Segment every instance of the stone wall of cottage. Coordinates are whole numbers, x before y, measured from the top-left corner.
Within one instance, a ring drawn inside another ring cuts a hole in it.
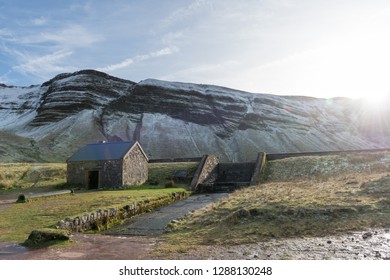
[[[123,168],[122,179],[123,185],[128,186],[135,186],[143,184],[148,178],[148,162],[138,145],[135,145],[125,156],[123,160]]]
[[[67,183],[73,185],[84,185],[85,183],[84,172],[85,172],[83,168],[82,169],[82,164],[79,162],[73,162],[71,163],[67,163]]]
[[[71,162],[67,164],[67,183],[74,185],[78,185],[88,187],[88,177],[89,171],[99,171],[99,188],[103,188],[107,189],[114,188],[122,186],[122,160],[108,160],[106,161],[85,161]]]

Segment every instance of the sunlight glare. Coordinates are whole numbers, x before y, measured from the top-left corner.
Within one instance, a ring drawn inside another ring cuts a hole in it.
[[[389,110],[390,101],[390,97],[388,93],[384,94],[379,94],[367,96],[362,100],[364,100],[364,104],[372,111],[377,111],[382,112],[388,110]]]

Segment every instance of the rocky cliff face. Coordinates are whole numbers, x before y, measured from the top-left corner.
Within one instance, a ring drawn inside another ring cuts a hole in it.
[[[62,74],[41,85],[25,88],[0,85],[0,130],[1,144],[0,161],[42,161],[63,161],[84,144],[104,140],[111,141],[138,140],[151,158],[172,157],[192,157],[210,153],[216,154],[224,161],[246,161],[254,159],[258,151],[277,152],[321,151],[333,150],[388,147],[390,143],[390,130],[384,121],[372,118],[373,114],[364,109],[364,105],[356,101],[340,98],[329,100],[304,97],[286,97],[263,94],[254,94],[217,86],[168,82],[149,79],[137,83],[113,77],[90,69],[68,74]],[[15,143],[20,143],[17,149]]]
[[[127,92],[136,84],[132,82],[115,78],[103,73],[90,70],[86,70],[70,74],[62,74],[43,84],[43,93],[40,99],[40,103],[36,110],[37,114],[30,124],[32,126],[42,126],[54,122],[59,121],[67,117],[78,113],[84,110],[95,110],[103,107]]]

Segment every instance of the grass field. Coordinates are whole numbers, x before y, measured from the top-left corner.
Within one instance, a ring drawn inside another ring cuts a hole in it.
[[[160,252],[184,251],[196,248],[200,244],[242,244],[268,240],[272,238],[283,238],[305,236],[323,236],[375,227],[390,227],[390,153],[356,153],[334,156],[308,157],[290,158],[268,162],[263,177],[263,184],[239,190],[218,202],[193,213],[179,223],[175,224],[171,233],[166,236],[167,242],[160,247]]]
[[[185,191],[183,188],[164,188],[153,186],[144,186],[127,190],[115,191],[86,191],[78,193],[53,197],[39,199],[26,203],[14,203],[5,207],[0,208],[1,215],[0,224],[0,242],[11,241],[15,241],[20,242],[24,241],[32,230],[50,226],[67,217],[75,217],[84,214],[94,212],[100,209],[107,209],[113,207],[119,207],[136,201],[151,200],[170,195],[172,192]]]
[[[185,251],[195,248],[200,244],[244,244],[278,238],[331,235],[374,227],[390,227],[390,153],[381,153],[355,153],[327,156],[296,157],[268,162],[262,176],[263,180],[261,184],[236,191],[219,202],[192,213],[172,226],[172,232],[166,235],[165,240],[158,251],[163,254],[179,250]],[[176,171],[186,169],[193,173],[198,163],[159,163],[150,165],[149,181],[158,182],[157,186],[146,186],[128,190],[116,191],[81,192],[76,194],[33,201],[26,204],[14,204],[0,207],[2,218],[0,222],[0,241],[24,241],[32,229],[48,226],[66,217],[72,217],[100,209],[118,206],[140,199],[152,199],[184,188],[164,188],[165,182],[171,179]],[[0,165],[3,187],[2,193],[12,192],[12,188],[34,188],[64,181],[64,165],[39,165],[45,172],[37,172],[38,166],[30,164],[10,165]],[[46,174],[58,174],[50,177]],[[39,176],[39,181],[34,181]]]
[[[14,203],[6,205],[0,205],[0,211],[1,215],[0,224],[0,242],[11,241],[23,242],[31,231],[38,228],[50,226],[67,217],[73,217],[103,209],[107,209],[113,207],[120,207],[135,201],[148,200],[169,196],[172,192],[185,191],[188,189],[188,185],[182,184],[177,185],[181,187],[165,188],[164,183],[171,179],[177,170],[189,169],[191,173],[197,165],[197,163],[160,163],[158,164],[151,164],[150,171],[153,181],[161,182],[157,185],[153,186],[147,185],[126,190],[104,191],[90,191],[84,190],[78,191],[73,195],[66,195],[37,199],[27,203],[18,204]],[[16,194],[22,192],[35,192],[46,191],[66,187],[66,164],[54,163],[4,163],[0,165],[0,195]]]
[[[149,177],[148,181],[151,183],[164,186],[168,182],[174,179],[175,173],[180,170],[184,170],[188,171],[188,176],[191,177],[193,176],[200,162],[173,162],[171,163],[149,163],[148,168],[149,166]]]
[[[62,163],[0,163],[0,193],[5,190],[16,189],[23,189],[45,187],[56,185],[64,184],[66,181],[66,164]]]

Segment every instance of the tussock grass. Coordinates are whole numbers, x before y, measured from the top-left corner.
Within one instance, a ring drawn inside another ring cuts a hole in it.
[[[270,161],[267,164],[267,169],[263,178],[267,181],[281,181],[306,179],[318,181],[321,180],[326,180],[333,177],[341,175],[362,173],[369,174],[390,172],[390,152],[354,152],[337,155],[327,156],[307,156],[295,158],[288,158],[280,160]]]
[[[23,189],[37,187],[45,187],[55,185],[64,184],[66,181],[66,164],[60,163],[0,163],[0,190],[15,189]]]
[[[182,251],[185,243],[190,247],[201,244],[237,244],[250,243],[277,238],[285,238],[301,236],[323,236],[374,227],[390,227],[390,153],[360,154],[355,153],[336,156],[308,157],[299,157],[268,162],[267,169],[265,173],[267,180],[260,185],[239,190],[231,194],[217,203],[208,206],[195,212],[175,226],[174,231],[166,235],[167,243],[160,248],[163,253],[165,249],[172,252],[179,243]]]
[[[149,171],[148,182],[151,184],[163,186],[167,183],[173,181],[176,171],[183,170],[187,170],[189,177],[193,176],[200,162],[165,162],[163,163],[148,163]],[[188,183],[190,182],[185,182]]]

